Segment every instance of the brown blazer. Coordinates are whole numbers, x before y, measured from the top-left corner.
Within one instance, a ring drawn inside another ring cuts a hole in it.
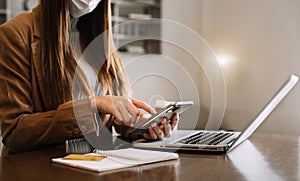
[[[94,129],[91,120],[94,120],[94,114],[91,110],[91,105],[89,99],[80,100],[75,102],[67,102],[61,105],[57,105],[57,110],[51,110],[49,105],[47,104],[51,98],[48,93],[49,90],[45,89],[42,73],[41,62],[39,59],[40,35],[40,13],[41,9],[37,6],[32,13],[29,12],[19,15],[10,21],[0,26],[0,112],[1,130],[3,138],[4,147],[2,151],[2,155],[6,155],[12,153],[22,152],[54,144],[62,144],[67,139],[81,137],[83,133]],[[75,120],[74,108],[80,111]],[[81,122],[79,130],[77,121]]]

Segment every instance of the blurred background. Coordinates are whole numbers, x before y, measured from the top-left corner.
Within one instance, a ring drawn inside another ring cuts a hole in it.
[[[141,20],[153,18],[172,20],[198,34],[207,44],[215,55],[224,77],[226,88],[226,107],[224,117],[220,129],[241,130],[247,126],[262,109],[290,74],[300,75],[300,0],[292,0],[200,0],[112,0],[113,25],[123,25],[114,29],[114,35],[117,46],[122,45],[124,41],[128,41],[151,34],[162,38],[167,37],[177,41],[184,40],[185,35],[164,27],[159,24],[135,23],[126,23],[133,20]],[[158,100],[171,100],[190,99],[195,100],[195,106],[181,115],[180,128],[185,129],[201,129],[205,128],[211,107],[211,91],[205,71],[188,52],[184,51],[184,47],[179,47],[166,42],[155,40],[142,39],[120,47],[119,51],[127,69],[135,97],[143,100],[154,106]],[[292,91],[267,119],[259,129],[258,132],[267,132],[300,135],[300,85],[297,85]],[[37,4],[38,0],[0,0],[0,23],[7,21],[23,11],[29,11]],[[150,74],[152,69],[164,71],[164,74]],[[146,76],[141,76],[144,70]]]

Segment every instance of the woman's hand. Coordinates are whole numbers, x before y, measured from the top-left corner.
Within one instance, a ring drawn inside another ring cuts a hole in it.
[[[152,126],[148,128],[149,133],[145,133],[143,134],[144,138],[151,140],[161,140],[165,137],[170,137],[171,133],[171,132],[175,127],[178,123],[179,119],[179,117],[178,113],[174,113],[170,119],[171,120],[167,120],[167,118],[164,118],[160,120],[161,125],[158,125],[158,124],[154,122],[150,125]]]
[[[147,104],[141,101],[132,98],[116,96],[112,96],[106,95],[108,96],[97,96],[93,99],[92,103],[95,108],[100,112],[105,114],[109,114],[113,115],[116,119],[114,121],[115,125],[124,126],[129,130],[139,118],[141,114],[139,109],[142,109],[146,111],[151,114],[156,114],[155,110]],[[154,140],[160,140],[165,137],[169,137],[172,131],[177,124],[179,120],[179,115],[175,112],[169,120],[162,118],[160,126],[156,123],[152,123],[151,127],[148,128],[149,132],[144,134],[143,135],[145,139]],[[127,131],[123,132],[126,134]]]
[[[155,113],[154,109],[145,103],[141,101],[136,100],[132,98],[116,96],[112,96],[106,95],[108,96],[97,96],[93,99],[92,103],[94,107],[96,107],[99,112],[112,115],[116,118],[115,122],[119,122],[118,125],[124,124],[128,126],[132,126],[137,120],[139,117],[141,113],[140,113],[139,109],[143,109],[151,114]]]

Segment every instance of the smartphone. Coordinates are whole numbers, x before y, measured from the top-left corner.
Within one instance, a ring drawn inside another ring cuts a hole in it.
[[[185,111],[191,107],[194,103],[193,101],[182,101],[178,102],[175,102],[170,104],[155,114],[153,115],[144,122],[137,127],[133,128],[129,133],[129,137],[132,139],[138,139],[143,137],[143,133],[147,133],[149,128],[153,122],[155,122],[159,125],[162,118],[167,117],[165,118],[170,119],[175,112],[177,112],[179,114]]]

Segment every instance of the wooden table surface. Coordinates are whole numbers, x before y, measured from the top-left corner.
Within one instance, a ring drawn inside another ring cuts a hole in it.
[[[56,147],[13,155],[6,157],[0,158],[0,180],[3,181],[35,180],[50,181],[70,180],[75,181],[80,180],[89,181],[104,180],[108,181],[111,180],[116,181],[120,180],[125,181],[130,180],[153,181],[160,180],[173,181],[182,180],[186,181],[193,180],[251,180],[255,181],[266,180],[274,181],[279,180],[300,180],[300,139],[296,136],[292,136],[273,134],[256,134],[247,140],[231,152],[226,154],[210,154],[206,153],[196,154],[180,153],[180,158],[176,160],[152,164],[113,171],[100,173],[92,172],[52,163],[50,158],[65,156],[64,147]]]

